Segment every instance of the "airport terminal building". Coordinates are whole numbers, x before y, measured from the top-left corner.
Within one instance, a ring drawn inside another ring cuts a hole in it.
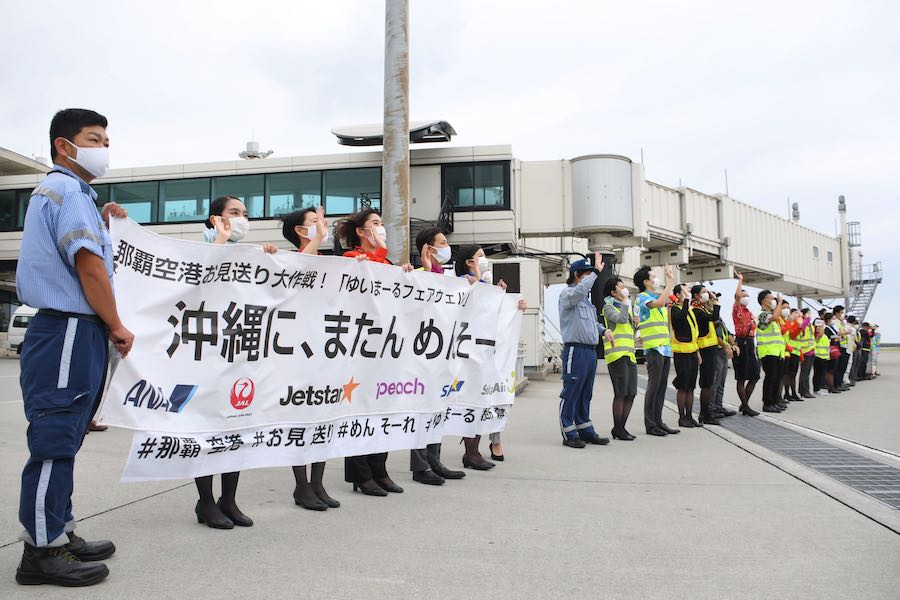
[[[522,328],[522,356],[527,369],[541,369],[547,361],[548,322],[544,315],[543,292],[547,285],[564,282],[568,263],[595,249],[612,257],[626,280],[640,264],[680,266],[685,281],[731,279],[735,267],[744,273],[747,284],[810,298],[860,298],[866,272],[871,279],[876,266],[862,266],[852,239],[854,223],[847,225],[843,203],[839,208],[843,230],[836,238],[721,194],[709,195],[686,187],[672,188],[645,180],[643,166],[622,156],[600,154],[560,160],[523,161],[516,158],[510,146],[428,146],[414,146],[410,152],[410,225],[412,232],[437,223],[448,231],[451,244],[479,243],[495,263],[495,281],[499,275],[530,304]],[[380,208],[382,151],[359,150],[327,155],[238,159],[233,161],[114,169],[92,184],[98,195],[98,206],[111,201],[123,205],[134,220],[163,235],[199,241],[211,199],[229,194],[243,200],[254,222],[246,241],[292,248],[282,237],[279,216],[304,207],[323,206],[332,223],[340,217],[365,207]],[[31,192],[49,169],[45,164],[0,148],[0,320],[5,326],[16,304],[15,271],[25,213]],[[759,241],[778,239],[779,246]]]

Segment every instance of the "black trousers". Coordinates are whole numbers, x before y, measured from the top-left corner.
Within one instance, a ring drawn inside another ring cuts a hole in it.
[[[814,391],[827,390],[828,388],[826,378],[826,374],[828,370],[829,363],[829,359],[815,358],[814,361],[814,372],[813,381]]]
[[[662,424],[662,414],[672,358],[663,356],[656,350],[651,349],[645,352],[646,363],[647,367],[648,382],[645,393],[644,412],[645,428],[649,430]]]
[[[834,374],[834,383],[835,387],[839,387],[844,384],[844,377],[846,373],[849,361],[850,355],[845,348],[841,348],[841,355],[837,360],[836,370]]]
[[[764,378],[762,394],[763,404],[768,405],[776,403],[778,399],[778,391],[783,373],[783,359],[775,356],[766,356],[760,360],[764,374]]]
[[[801,396],[810,394],[810,376],[814,367],[814,355],[805,355],[800,367],[799,382],[799,393]]]
[[[854,368],[856,379],[867,379],[868,375],[867,371],[870,352],[866,351],[860,351],[858,359],[854,364]]]
[[[374,454],[348,457],[345,458],[345,481],[349,483],[354,483],[359,484],[374,479],[382,479],[388,477],[386,467],[386,463],[388,452]]]

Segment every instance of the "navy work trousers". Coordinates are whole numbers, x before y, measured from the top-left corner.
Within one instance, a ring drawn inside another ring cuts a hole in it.
[[[580,436],[589,437],[597,435],[590,419],[590,406],[597,366],[597,356],[595,348],[589,345],[565,344],[562,352],[563,372],[562,376],[563,384],[559,413],[561,431],[564,438],[574,439]]]
[[[30,455],[23,471],[19,513],[20,520],[25,529],[21,539],[38,547],[59,546],[69,542],[65,533],[74,529],[75,521],[72,508],[74,458],[80,448],[103,389],[106,372],[108,350],[106,328],[97,320],[38,313],[30,323],[23,343],[20,380],[26,417],[29,423],[26,436]]]

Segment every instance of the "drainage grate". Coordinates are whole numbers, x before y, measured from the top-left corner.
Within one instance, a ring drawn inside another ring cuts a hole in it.
[[[900,469],[810,437],[767,420],[736,415],[721,421],[723,427],[749,440],[817,471],[900,511]],[[675,391],[668,388],[666,398],[669,403],[675,404]],[[646,377],[642,375],[640,379],[646,385]]]
[[[723,420],[722,426],[743,437],[817,471],[872,497],[896,509],[900,509],[900,469],[879,462],[764,420],[736,416]]]

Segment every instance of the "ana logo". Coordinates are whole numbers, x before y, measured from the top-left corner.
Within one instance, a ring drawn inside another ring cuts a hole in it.
[[[243,410],[249,407],[253,400],[255,393],[255,384],[250,378],[239,378],[233,385],[231,390],[230,399],[231,405],[237,410]]]
[[[182,412],[187,404],[199,388],[195,385],[186,385],[180,384],[175,386],[171,394],[167,397],[163,392],[161,387],[154,386],[145,380],[140,380],[129,390],[124,399],[123,405],[131,403],[135,408],[146,408],[152,410],[160,410],[178,413]]]
[[[288,388],[286,394],[279,401],[280,405],[285,406],[292,404],[298,406],[305,405],[309,406],[327,404],[335,404],[345,400],[352,404],[352,394],[360,385],[352,376],[347,383],[333,386],[328,384],[325,388],[317,388],[311,385],[295,389],[291,384]]]
[[[382,396],[400,396],[423,395],[425,392],[425,385],[416,378],[413,381],[381,382],[376,385],[376,400]]]
[[[464,380],[454,379],[453,383],[448,385],[443,386],[441,396],[442,398],[450,396],[453,393],[459,392],[464,384]]]

